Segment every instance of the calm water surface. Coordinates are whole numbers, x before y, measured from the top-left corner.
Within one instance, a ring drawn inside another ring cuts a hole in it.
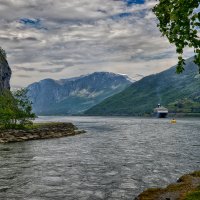
[[[86,130],[86,134],[65,138],[25,142],[5,145],[0,145],[0,200],[98,200],[102,199],[109,200],[114,199],[116,200],[121,199],[132,200],[135,196],[146,188],[151,187],[166,186],[168,183],[176,181],[179,176],[183,174],[191,171],[200,169],[200,119],[180,119],[176,125],[169,124],[169,119],[160,120],[160,119],[119,118],[91,117],[41,117],[36,121],[63,121],[72,122],[80,128]]]

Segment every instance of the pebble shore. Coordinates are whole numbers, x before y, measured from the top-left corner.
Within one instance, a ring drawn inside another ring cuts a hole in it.
[[[0,143],[22,142],[25,141],[32,140],[47,139],[54,138],[58,138],[77,135],[84,133],[86,132],[82,130],[78,130],[78,128],[71,123],[50,123],[48,124],[44,124],[34,125],[34,128],[29,129],[17,130],[10,129],[8,130],[0,130]]]

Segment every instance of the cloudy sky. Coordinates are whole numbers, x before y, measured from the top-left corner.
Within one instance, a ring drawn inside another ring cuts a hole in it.
[[[156,19],[151,10],[155,4],[155,0],[55,0],[0,0],[0,44],[7,52],[8,56],[8,60],[13,72],[11,84],[13,88],[26,86],[31,83],[42,79],[49,78],[59,79],[77,76],[97,71],[109,71],[126,74],[135,79],[139,79],[141,75],[145,76],[150,74],[159,72],[172,66],[177,63],[177,57],[174,47],[170,45],[166,39],[162,37],[156,26]],[[189,57],[192,55],[189,50],[185,56]]]

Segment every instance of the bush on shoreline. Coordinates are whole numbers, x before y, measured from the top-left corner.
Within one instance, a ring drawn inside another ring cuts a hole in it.
[[[21,129],[25,127],[26,126],[30,126],[32,125],[32,121],[36,117],[32,110],[31,102],[29,100],[27,96],[27,90],[25,89],[21,89],[12,93],[8,90],[4,90],[0,96],[0,128],[7,129]]]

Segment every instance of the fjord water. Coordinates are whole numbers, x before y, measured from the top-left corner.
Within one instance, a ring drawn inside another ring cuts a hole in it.
[[[114,118],[110,117],[41,117],[36,121],[53,121],[72,122],[81,129],[87,130],[87,134],[64,138],[16,143],[4,145],[0,145],[0,199],[18,200],[97,200],[124,199],[129,200],[133,199],[138,193],[142,192],[145,188],[165,186],[171,182],[175,182],[180,175],[199,169],[200,163],[200,119],[179,119],[176,124],[170,124],[170,119],[150,119],[119,117]]]

